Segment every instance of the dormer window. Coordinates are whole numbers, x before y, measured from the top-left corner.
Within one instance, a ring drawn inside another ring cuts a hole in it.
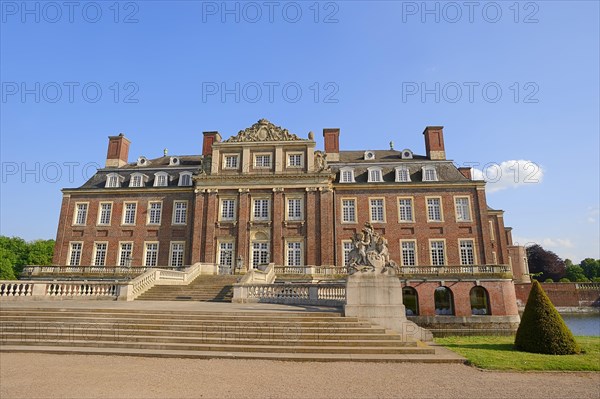
[[[170,157],[169,165],[172,166],[176,166],[180,165],[180,158],[178,157]]]
[[[109,173],[106,178],[106,182],[105,187],[108,188],[115,188],[120,187],[122,182],[124,181],[124,177],[123,177],[116,173]]]
[[[192,184],[192,173],[190,172],[182,172],[181,171],[178,185],[181,186],[191,186]]]
[[[161,187],[168,186],[168,174],[165,172],[156,172],[155,175],[154,183],[154,187]]]
[[[374,160],[375,158],[375,153],[373,151],[367,150],[369,151],[365,151],[364,156],[364,160]]]
[[[339,182],[342,183],[354,183],[355,181],[354,175],[354,171],[352,168],[346,167],[340,169],[340,178]]]
[[[436,170],[434,166],[424,166],[422,169],[423,177],[423,181],[428,181],[426,182],[433,181],[438,181],[437,173]]]
[[[147,166],[149,163],[148,159],[146,157],[142,156],[140,156],[137,161],[137,166]]]
[[[409,149],[403,149],[401,153],[401,159],[413,159],[413,152]]]
[[[411,182],[409,169],[406,167],[398,167],[394,170],[396,171],[396,182]]]
[[[372,168],[368,168],[368,182],[383,182],[383,173],[381,168],[379,167],[370,167]]]
[[[145,175],[141,173],[133,173],[130,178],[129,188],[130,187],[143,187],[148,179],[149,178]]]

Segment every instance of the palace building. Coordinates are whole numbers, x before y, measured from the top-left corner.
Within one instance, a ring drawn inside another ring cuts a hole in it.
[[[224,140],[218,131],[204,132],[202,154],[164,156],[153,160],[140,155],[131,163],[129,156],[130,141],[122,134],[109,137],[106,165],[81,187],[64,189],[54,257],[54,265],[180,267],[200,262],[215,263],[228,270],[253,268],[273,262],[280,271],[327,269],[342,275],[353,244],[352,238],[367,222],[388,240],[389,255],[405,274],[405,296],[436,295],[455,302],[448,310],[418,299],[411,309],[412,314],[473,314],[472,309],[462,310],[460,296],[482,295],[487,308],[481,313],[516,314],[512,281],[498,275],[525,276],[527,268],[523,248],[513,245],[510,228],[504,226],[503,211],[490,208],[487,204],[484,181],[473,180],[470,169],[458,167],[446,157],[443,127],[430,125],[424,129],[425,155],[418,155],[409,149],[345,151],[340,149],[340,129],[323,128],[324,150],[317,150],[312,131],[304,139],[261,118],[256,124]],[[468,279],[463,272],[474,267],[482,273],[493,270],[495,278],[475,277]],[[448,286],[447,281],[455,281],[456,289],[439,294],[437,288]],[[436,270],[443,269],[450,274],[440,277]],[[472,287],[484,287],[481,292],[473,294]]]

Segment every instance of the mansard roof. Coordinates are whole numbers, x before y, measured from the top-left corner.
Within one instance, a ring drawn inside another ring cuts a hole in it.
[[[401,156],[402,151],[390,150],[376,150],[370,151],[376,154],[374,158],[370,160],[365,160],[364,157],[365,152],[367,149],[363,150],[343,151],[339,151],[339,163],[345,162],[350,163],[360,162],[369,163],[396,162],[402,161]],[[427,160],[428,158],[426,156],[416,155],[416,153],[410,161],[417,160]]]
[[[469,181],[457,168],[451,161],[440,162],[422,161],[415,159],[408,161],[403,161],[396,157],[395,164],[378,161],[362,161],[366,165],[353,166],[355,183],[368,183],[368,167],[377,166],[381,167],[383,176],[383,183],[388,182],[392,183],[396,181],[396,177],[395,172],[397,167],[406,167],[409,171],[411,182],[423,182],[423,176],[422,168],[426,166],[435,166],[437,177],[437,182],[465,182]],[[333,162],[329,165],[336,174],[336,178],[335,183],[339,182],[339,170],[345,166]],[[352,183],[339,183],[345,185]],[[389,151],[379,151],[380,153]],[[361,160],[356,160],[355,163]]]

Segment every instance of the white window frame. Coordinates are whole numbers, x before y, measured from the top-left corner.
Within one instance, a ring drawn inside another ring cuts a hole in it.
[[[471,266],[477,264],[476,251],[476,247],[475,240],[471,238],[459,238],[458,241],[459,256],[460,260],[460,264],[464,266]],[[470,247],[466,244],[463,248],[463,243],[470,243]],[[469,249],[470,251],[470,258],[472,263],[469,263]]]
[[[427,217],[427,221],[430,222],[437,222],[435,223],[444,222],[443,211],[442,197],[436,197],[430,196],[432,197],[425,197],[425,201]],[[439,214],[439,219],[433,218],[432,217],[432,213],[434,212],[430,212],[430,206],[433,207],[436,205],[430,205],[429,201],[431,200],[438,200]]]
[[[145,241],[144,243],[143,266],[148,267],[156,267],[159,265],[158,264],[160,245],[158,241]],[[148,262],[148,257],[152,252],[154,255],[154,262]],[[151,251],[149,251],[148,246],[150,245],[156,245],[156,249]],[[155,263],[153,264],[150,263]]]
[[[304,165],[304,153],[302,152],[288,152],[287,155],[287,160],[286,164],[288,168],[302,168]],[[298,157],[299,157],[299,163],[297,164],[292,164],[291,159]]]
[[[74,208],[73,221],[72,225],[77,226],[85,226],[87,223],[87,219],[89,211],[89,202],[76,202]]]
[[[354,169],[350,167],[344,167],[340,169],[340,172],[339,183],[355,183],[355,176]]]
[[[169,186],[169,175],[167,172],[161,171],[160,172],[156,172],[154,175],[154,182],[153,186],[156,187],[165,187]]]
[[[267,221],[271,220],[271,197],[253,197],[252,200],[252,221]],[[261,201],[261,205],[265,201],[267,205],[266,208],[266,216],[263,215],[264,209],[262,205],[259,207],[262,208],[258,211],[261,215],[257,216],[257,201]]]
[[[145,185],[148,180],[148,176],[144,174],[137,172],[136,173],[132,173],[130,177],[129,187],[145,187]],[[139,178],[139,184],[137,184],[136,178]]]
[[[400,259],[401,265],[409,267],[414,266],[418,266],[418,247],[416,239],[400,239]],[[407,262],[405,258],[405,249],[407,252],[407,257],[410,252],[408,252],[412,250],[413,263]],[[412,248],[405,248],[405,244],[412,244]]]
[[[395,167],[395,181],[398,182],[411,182],[410,171],[408,167],[405,166]]]
[[[304,239],[286,239],[285,242],[285,266],[296,267],[303,267],[305,263],[304,262]],[[289,261],[292,260],[292,262]]]
[[[170,241],[169,262],[169,267],[183,267],[185,259],[185,241]],[[174,247],[181,245],[181,250],[177,249],[176,252]],[[177,254],[177,260],[173,257]],[[180,260],[181,264],[178,264]]]
[[[68,261],[68,266],[80,266],[83,254],[83,250],[84,244],[82,241],[72,241],[70,242],[69,243],[69,251],[67,259]],[[74,262],[74,258],[73,260],[74,253],[78,253],[77,258]],[[75,245],[79,247],[76,249],[74,248]]]
[[[303,197],[297,196],[291,196],[286,198],[285,210],[286,220],[295,221],[299,221],[304,220],[304,204]],[[291,206],[292,201],[298,205]]]
[[[160,226],[162,222],[162,218],[163,202],[161,201],[150,201],[148,202],[147,213],[147,220],[146,225]],[[152,206],[156,204],[157,204],[159,205],[158,210],[158,221],[153,221],[152,217],[154,212],[156,212],[156,210],[152,210]]]
[[[217,245],[217,255],[216,262],[218,265],[227,266],[233,270],[236,261],[235,256],[235,241],[231,240],[218,240]]]
[[[223,158],[222,169],[227,170],[235,170],[239,169],[239,154],[223,154]],[[229,160],[233,160],[232,161],[230,165],[227,164]],[[234,167],[231,164],[232,164],[234,163]],[[233,162],[234,159],[236,161],[234,162]]]
[[[471,200],[469,196],[454,196],[455,214],[456,222],[473,222],[472,216],[471,209]],[[465,204],[461,204],[460,207],[461,210],[459,212],[459,205],[458,201],[466,200],[466,215],[461,214],[465,211]]]
[[[178,186],[183,187],[190,187],[193,185],[192,176],[192,172],[186,171],[182,172],[180,172],[178,183]],[[189,184],[184,184],[184,179],[189,179],[187,183]]]
[[[110,226],[112,218],[113,202],[101,201],[103,202],[99,202],[98,206],[97,225],[100,226]],[[104,205],[108,205],[108,212],[104,212],[103,206],[106,206]],[[107,216],[108,221],[107,222],[103,222],[104,216]]]
[[[173,203],[172,221],[172,225],[186,225],[188,218],[188,200],[174,200]],[[182,208],[178,208],[179,203],[185,206]],[[183,220],[178,220],[182,217],[180,216],[183,215]]]
[[[117,173],[109,173],[106,175],[106,179],[105,188],[119,188],[121,187],[121,183],[124,181],[124,177],[122,176]]]
[[[123,208],[121,225],[132,226],[136,225],[137,217],[137,202],[133,201],[125,201],[123,204]],[[128,212],[127,205],[134,205],[133,210],[133,222],[128,222],[128,217],[127,219]]]
[[[427,165],[429,166],[423,166],[422,169],[422,181],[425,182],[431,182],[438,181],[438,177],[437,172],[435,166]]]
[[[367,167],[368,181],[370,183],[379,183],[384,182],[383,175],[383,171],[381,167],[369,167],[368,169]]]
[[[343,258],[342,257],[342,262],[345,267],[348,266],[350,252],[354,249],[353,241],[351,240],[342,240],[341,245],[341,251]]]
[[[341,224],[357,224],[357,198],[340,198]],[[345,213],[346,207],[348,210],[348,216],[353,216],[353,220],[345,218]],[[346,201],[352,201],[352,206],[346,205],[343,203]]]
[[[219,205],[219,221],[235,221],[237,214],[237,199],[232,197],[221,197]],[[225,212],[226,210],[225,203],[232,203],[231,208],[231,216]]]
[[[270,263],[271,256],[271,252],[270,243],[267,241],[262,241],[258,240],[256,241],[252,241],[250,247],[251,252],[250,255],[250,261],[253,268],[257,268],[259,265],[266,264]],[[263,246],[267,249],[259,248],[260,256],[262,258],[262,255],[266,253],[266,257],[265,262],[260,262],[263,259],[259,259],[259,264],[255,264],[254,258],[255,252],[255,245]]]
[[[273,160],[272,153],[260,152],[262,153],[254,153],[253,156],[253,163],[254,169],[271,169],[273,166]],[[268,159],[268,164],[267,166],[265,162],[264,161]],[[261,159],[261,161],[259,164],[259,159]]]
[[[371,223],[386,223],[386,213],[385,198],[381,197],[371,197],[367,200],[369,200],[369,215]],[[374,211],[381,212],[381,219],[374,219]],[[374,204],[374,201],[381,201],[381,204]]]
[[[131,241],[122,241],[124,242],[119,242],[119,249],[117,261],[117,265],[123,267],[128,267],[132,266],[133,260],[134,243]],[[125,245],[129,245],[131,246],[129,250],[129,257],[127,258],[123,258],[124,250],[123,246],[124,247]],[[128,264],[127,260],[131,262]]]
[[[398,215],[398,222],[401,223],[414,223],[415,221],[414,197],[397,197]],[[403,218],[403,209],[405,209],[406,205],[401,204],[401,201],[409,201],[410,203],[410,219]]]
[[[94,248],[92,256],[92,266],[96,266],[101,267],[106,266],[106,263],[108,251],[108,242],[104,241],[100,241],[102,242],[94,242]],[[103,253],[103,260],[100,264],[97,259],[98,257],[99,253]],[[103,245],[104,249],[99,252],[98,247],[99,245]]]
[[[429,239],[429,248],[430,264],[433,266],[443,266],[447,265],[447,248],[445,239]],[[439,260],[434,263],[434,257],[438,258],[439,258],[439,248],[435,248],[438,253],[434,256],[434,252],[433,243],[439,243],[440,241],[442,244],[442,249],[441,247],[443,257],[442,259],[442,263],[439,263]]]

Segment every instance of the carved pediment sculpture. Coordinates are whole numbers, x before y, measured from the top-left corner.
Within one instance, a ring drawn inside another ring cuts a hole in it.
[[[360,233],[355,233],[353,239],[353,249],[350,251],[348,261],[348,273],[353,274],[357,272],[373,272],[395,274],[398,270],[398,266],[389,256],[388,243],[384,236],[374,230],[371,224],[368,221]]]
[[[247,129],[239,131],[237,135],[226,140],[223,142],[247,142],[270,141],[307,141],[291,133],[286,129],[277,126],[265,119],[260,119],[259,121]]]

